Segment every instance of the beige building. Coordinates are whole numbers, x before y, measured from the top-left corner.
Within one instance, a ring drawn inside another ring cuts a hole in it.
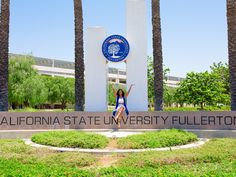
[[[35,61],[34,69],[38,70],[39,74],[53,76],[69,77],[74,78],[74,62],[59,60],[43,58],[38,57],[34,57]],[[108,68],[108,78],[109,82],[120,84],[126,84],[126,72],[124,69],[110,68],[112,67]],[[167,76],[166,81],[167,86],[172,87],[177,87],[177,85],[183,78],[171,76]]]

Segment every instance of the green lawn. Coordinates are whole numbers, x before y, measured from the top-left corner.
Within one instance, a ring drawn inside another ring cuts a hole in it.
[[[21,140],[0,140],[0,176],[91,176],[89,177],[98,176],[120,176],[128,176],[132,177],[139,176],[187,176],[185,177],[194,176],[236,176],[236,139],[213,139],[211,140],[201,147],[195,149],[158,152],[151,152],[137,153],[122,155],[113,154],[110,159],[116,159],[118,160],[109,167],[103,167],[100,162],[103,156],[98,156],[73,152],[65,152],[67,153],[56,152],[46,149],[36,149],[28,146]]]
[[[111,167],[103,170],[99,172],[108,176],[120,176],[119,174],[125,173],[129,176],[187,176],[236,176],[236,139],[215,139],[211,140],[203,146],[199,148],[187,150],[183,150],[163,152],[148,152],[137,154],[132,154],[125,158],[119,161],[118,165],[115,167]]]
[[[83,176],[90,176],[93,174],[88,171],[86,171],[79,169],[81,168],[92,165],[97,162],[97,158],[89,154],[84,154],[72,152],[60,153],[50,150],[43,148],[38,149],[25,145],[22,140],[0,140],[0,176],[60,176],[78,176],[78,174],[83,174]]]

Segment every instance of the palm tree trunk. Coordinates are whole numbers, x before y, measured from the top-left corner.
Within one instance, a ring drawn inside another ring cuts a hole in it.
[[[1,7],[0,26],[0,111],[8,111],[8,61],[9,43],[9,24],[10,10],[9,8],[10,4],[10,0],[1,0]]]
[[[153,53],[154,61],[153,59],[154,75],[154,85],[155,105],[155,110],[158,111],[162,111],[163,109],[163,66],[162,47],[161,27],[160,8],[160,0],[152,0],[152,15],[153,35]]]
[[[84,59],[83,40],[83,21],[82,4],[81,0],[74,0],[74,15],[75,21],[74,19],[75,29],[75,111],[83,111],[84,109]]]
[[[229,61],[230,79],[230,84],[231,102],[231,109],[232,111],[236,111],[236,0],[227,0],[227,11],[228,29],[228,45]]]

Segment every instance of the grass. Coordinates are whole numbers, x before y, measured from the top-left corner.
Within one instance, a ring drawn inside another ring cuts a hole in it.
[[[54,177],[58,176],[62,176],[79,177],[77,176],[89,177],[94,176],[94,173],[85,170],[81,170],[76,168],[68,168],[61,166],[54,165],[52,166],[38,163],[36,164],[25,164],[13,159],[14,160],[10,160],[0,159],[0,176],[4,176],[21,177],[30,177],[41,176],[39,177],[45,176],[50,177],[50,176]]]
[[[71,112],[75,110],[73,109],[63,109],[65,110],[59,109],[37,109],[28,107],[28,108],[21,109],[9,110],[9,112]]]
[[[197,140],[197,136],[195,134],[181,130],[173,129],[169,129],[171,130],[163,130],[156,132],[146,132],[142,134],[132,135],[122,138],[118,139],[117,142],[119,148],[126,149],[134,149],[151,148],[170,147],[170,146],[183,145]]]
[[[0,139],[0,176],[79,176],[89,176],[87,177],[93,176],[93,173],[80,169],[96,164],[97,158],[89,154],[84,154],[75,152],[71,152],[61,153],[50,150],[43,148],[38,149],[28,146],[21,140],[4,140]]]
[[[105,136],[93,133],[82,132],[74,131],[51,131],[49,132],[44,132],[36,134],[34,134],[31,138],[33,142],[40,144],[54,146],[59,147],[63,147],[82,148],[86,148],[90,149],[99,148],[103,148],[107,146],[108,142],[108,138],[105,137]]]
[[[59,153],[45,148],[41,148],[37,149],[26,145],[25,144],[22,140],[4,140],[0,139],[0,157],[6,159],[10,160],[13,159],[21,162],[25,164],[33,164],[38,163],[46,165],[47,164],[69,167],[82,167],[89,166],[95,163],[97,160],[96,158],[89,154],[84,154],[75,152],[71,152]]]
[[[236,139],[213,139],[208,142],[203,146],[199,148],[186,150],[182,150],[161,152],[153,152],[135,153],[131,154],[120,160],[116,166],[107,168],[100,171],[100,176],[112,176],[116,177],[121,176],[187,176],[185,177],[194,176],[232,176],[236,176]]]
[[[110,177],[131,177],[168,176],[184,176],[188,177],[199,176],[214,176],[223,177],[221,176],[231,177],[236,176],[236,139],[224,138],[226,139],[212,139],[204,145],[198,148],[181,150],[156,152],[154,151],[139,153],[133,153],[125,155],[112,155],[113,158],[120,157],[118,161],[110,167],[105,168],[98,166],[97,167],[100,156],[78,153],[65,153],[55,152],[44,148],[36,149],[26,145],[20,140],[0,140],[0,176],[51,176],[86,176],[93,177],[97,176]]]
[[[177,107],[179,108],[175,107],[166,107],[165,106],[164,111],[201,111],[200,108],[201,107]],[[203,111],[228,111],[232,110],[230,108],[230,106],[205,106]]]

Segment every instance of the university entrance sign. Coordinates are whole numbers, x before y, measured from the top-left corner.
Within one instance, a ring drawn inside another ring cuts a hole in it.
[[[235,112],[228,111],[218,112],[211,112],[204,111],[200,112],[133,112],[127,117],[123,117],[121,120],[121,129],[158,129],[177,128],[182,129],[215,130],[236,130],[236,116]],[[117,128],[117,120],[113,118],[109,112],[75,112],[61,113],[51,112],[29,113],[12,113],[8,112],[6,113],[0,113],[0,130],[14,130],[31,129],[35,130],[50,129],[113,129]]]

